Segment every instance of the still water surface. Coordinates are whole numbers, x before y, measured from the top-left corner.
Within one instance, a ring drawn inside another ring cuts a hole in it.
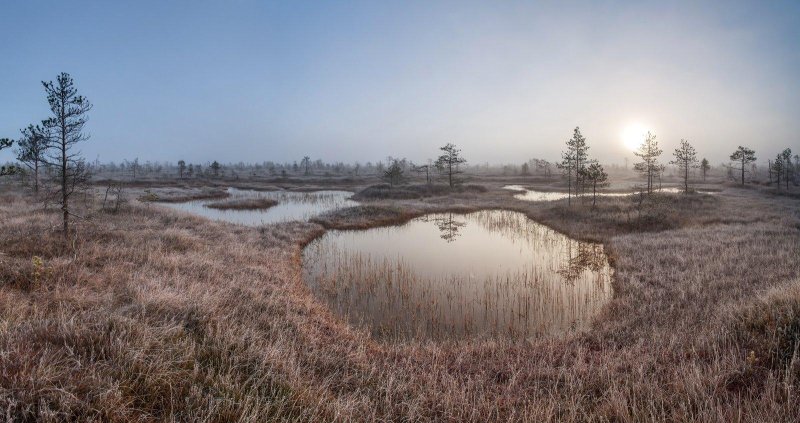
[[[576,241],[535,222],[518,212],[492,210],[465,214],[433,214],[415,219],[403,225],[355,231],[330,231],[308,245],[304,251],[303,264],[304,279],[313,292],[352,324],[368,328],[376,338],[417,338],[440,339],[474,337],[522,337],[558,333],[585,327],[591,318],[611,297],[611,268],[601,245]]]
[[[520,193],[514,195],[514,198],[526,201],[551,201],[565,199],[569,196],[567,192],[558,192],[542,191],[527,189],[519,185],[507,185],[502,188]],[[597,196],[612,197],[619,197],[630,196],[636,192],[597,192]],[[674,187],[665,187],[667,188],[656,189],[655,192],[666,193],[683,193],[682,189]],[[592,194],[589,190],[584,196],[592,197]],[[700,193],[713,193],[708,191],[696,191]],[[572,196],[574,199],[575,195],[573,192]]]
[[[165,206],[188,212],[212,219],[253,226],[264,224],[277,223],[292,221],[305,221],[313,217],[332,210],[358,205],[355,201],[349,200],[353,193],[345,191],[318,191],[306,192],[272,191],[263,192],[251,190],[244,190],[229,188],[230,197],[223,199],[201,200],[178,203],[164,203]],[[222,210],[206,207],[208,203],[223,201],[254,198],[266,198],[278,201],[277,205],[265,210]]]

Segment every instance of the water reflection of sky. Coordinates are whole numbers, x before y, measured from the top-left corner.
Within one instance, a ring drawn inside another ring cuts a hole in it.
[[[201,200],[178,203],[166,203],[165,206],[199,215],[211,219],[252,226],[264,224],[277,223],[296,220],[304,221],[323,213],[342,208],[357,205],[356,201],[349,200],[353,193],[345,191],[318,191],[306,192],[272,191],[263,192],[251,190],[244,190],[229,188],[230,197],[226,199]],[[222,210],[206,207],[206,204],[214,202],[238,199],[250,199],[253,198],[266,198],[278,201],[277,205],[265,210]]]
[[[526,201],[551,201],[565,199],[568,197],[568,192],[543,191],[528,189],[518,185],[507,185],[502,188],[520,193],[514,195],[514,198]],[[636,192],[597,192],[596,195],[606,197],[619,197],[630,196]],[[666,188],[655,189],[656,192],[665,193],[683,193],[682,189],[674,187],[664,187]],[[591,190],[582,195],[592,197]],[[702,193],[712,193],[708,191],[696,191]],[[571,193],[572,197],[575,197],[575,193]]]
[[[353,324],[366,326],[377,336],[439,338],[504,335],[527,336],[544,333],[557,333],[584,326],[591,317],[610,297],[610,268],[601,245],[578,242],[532,221],[520,213],[496,210],[465,214],[434,214],[415,219],[403,225],[356,231],[331,231],[309,245],[304,252],[304,277],[312,291]]]

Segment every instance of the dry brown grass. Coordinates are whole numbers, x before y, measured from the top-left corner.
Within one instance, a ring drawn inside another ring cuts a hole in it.
[[[185,189],[175,189],[165,188],[147,189],[138,197],[142,201],[149,201],[171,203],[185,202],[199,200],[225,199],[231,195],[226,190],[219,188],[205,188]]]
[[[640,209],[625,199],[602,199],[597,209],[519,202],[508,193],[495,190],[400,202],[380,201],[319,219],[318,223],[292,223],[256,229],[219,223],[136,203],[116,215],[95,213],[93,220],[80,222],[71,246],[64,247],[56,228],[58,216],[13,193],[0,196],[0,413],[6,420],[208,421],[325,420],[433,421],[795,421],[798,412],[798,326],[800,295],[800,207],[796,200],[731,189],[718,196],[666,197]],[[300,281],[300,246],[329,227],[353,228],[403,221],[431,210],[468,211],[488,206],[518,210],[577,238],[602,240],[612,252],[616,268],[615,297],[587,332],[525,341],[404,342],[383,345],[345,324],[317,301]]]
[[[222,210],[266,210],[278,204],[277,200],[265,198],[250,198],[248,199],[239,199],[224,201],[214,202],[204,205],[207,207]]]
[[[376,184],[368,187],[357,193],[352,199],[357,200],[399,199],[412,199],[463,193],[482,193],[487,191],[486,187],[482,185],[472,184],[461,184],[451,187],[445,184],[408,184],[393,186],[389,184]]]

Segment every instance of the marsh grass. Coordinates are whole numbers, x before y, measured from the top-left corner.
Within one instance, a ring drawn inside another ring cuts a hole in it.
[[[406,184],[394,186],[387,184],[376,184],[368,187],[358,192],[354,199],[359,200],[394,199],[414,199],[437,196],[450,195],[456,193],[482,193],[488,191],[487,187],[477,184],[460,184],[452,187],[442,184]]]
[[[621,199],[599,199],[597,208],[526,204],[499,190],[397,202],[378,201],[321,218],[317,223],[289,223],[258,228],[209,221],[183,213],[133,203],[116,214],[99,213],[77,225],[74,243],[63,247],[56,229],[59,216],[15,193],[0,192],[0,415],[7,421],[487,421],[795,421],[800,412],[796,353],[792,349],[800,282],[800,208],[796,200],[729,188],[717,196],[666,196],[641,209]],[[490,339],[450,342],[408,341],[384,345],[338,318],[314,297],[301,280],[301,246],[320,236],[326,228],[372,226],[444,210],[469,211],[487,207],[517,210],[576,239],[602,241],[615,265],[614,297],[593,320],[590,331],[521,341]]]
[[[384,339],[455,339],[471,337],[507,337],[521,339],[532,336],[583,329],[611,294],[611,270],[601,245],[575,241],[534,222],[521,213],[498,210],[485,210],[464,215],[442,214],[425,215],[398,227],[359,231],[332,231],[304,248],[304,279],[319,297],[355,325],[365,325],[374,336]]]
[[[220,210],[266,210],[278,204],[277,200],[266,198],[252,198],[248,199],[237,199],[225,201],[207,203],[203,206]]]
[[[212,188],[201,188],[186,190],[180,189],[159,188],[161,189],[149,189],[145,190],[149,196],[144,197],[145,201],[161,202],[166,203],[179,203],[202,200],[224,199],[229,197],[230,193],[226,189]],[[142,199],[143,195],[138,198]]]

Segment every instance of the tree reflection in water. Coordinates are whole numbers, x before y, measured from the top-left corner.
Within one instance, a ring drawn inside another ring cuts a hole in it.
[[[454,219],[454,213],[449,213],[449,214],[437,217],[431,219],[436,225],[441,233],[440,237],[449,243],[455,241],[459,236],[459,230],[467,225],[466,221],[461,221]]]
[[[588,269],[595,272],[602,270],[607,264],[607,259],[605,254],[601,245],[578,242],[577,252],[576,256],[572,256],[573,249],[568,247],[569,255],[568,262],[557,271],[567,282],[574,282],[584,271]]]

